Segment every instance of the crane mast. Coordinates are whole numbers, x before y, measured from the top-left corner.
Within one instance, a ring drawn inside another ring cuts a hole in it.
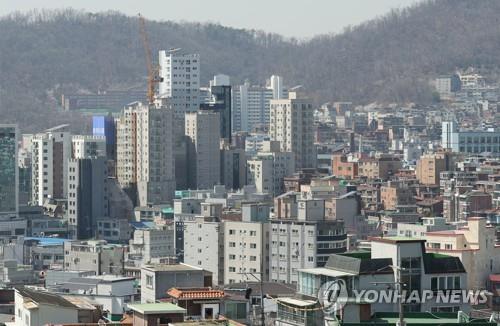
[[[137,16],[139,17],[140,31],[142,39],[144,49],[145,53],[148,77],[147,78],[147,96],[149,104],[153,104],[155,97],[155,84],[161,82],[161,78],[158,75],[159,67],[154,66],[152,62],[152,57],[150,45],[148,36],[146,30],[146,25],[144,17],[140,14]]]

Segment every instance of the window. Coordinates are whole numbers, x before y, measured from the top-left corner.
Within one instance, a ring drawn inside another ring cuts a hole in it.
[[[147,287],[151,287],[152,289],[153,285],[153,276],[149,275],[146,275],[146,285]]]
[[[230,228],[229,233],[231,235],[233,235],[237,232],[235,230],[231,229]]]
[[[229,247],[235,247],[236,246],[235,242],[229,242]]]

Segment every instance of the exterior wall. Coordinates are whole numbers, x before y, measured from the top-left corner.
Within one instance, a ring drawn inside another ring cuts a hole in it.
[[[47,198],[66,198],[67,194],[67,164],[68,160],[71,156],[71,149],[70,134],[64,130],[58,131],[55,130],[35,135],[32,140],[32,203],[37,205],[42,206]]]
[[[223,251],[225,247],[223,243],[223,224],[219,222],[212,222],[206,221],[202,218],[198,218],[194,221],[184,221],[184,262],[188,264],[202,268],[208,271],[212,272],[214,285],[224,285],[224,255]]]
[[[386,180],[390,176],[395,174],[398,170],[402,168],[402,164],[400,160],[390,157],[385,158],[371,159],[365,160],[361,160],[359,163],[358,175],[367,177],[369,179],[379,179]]]
[[[492,153],[500,153],[500,131],[489,131],[485,130],[475,131],[459,131],[456,122],[450,121],[442,122],[442,144],[443,148],[452,150],[452,152],[473,153],[491,152]]]
[[[136,102],[125,108],[117,123],[117,177],[121,186],[126,188],[137,187],[138,206],[146,206],[150,204],[162,204],[172,200],[175,189],[175,174],[173,132],[173,115],[170,108],[162,105],[148,106]]]
[[[269,280],[273,282],[282,282],[296,284],[298,281],[298,271],[301,269],[320,267],[324,265],[330,254],[344,252],[346,251],[346,241],[347,237],[345,233],[343,223],[337,223],[336,221],[324,222],[271,221],[269,225]]]
[[[426,185],[440,185],[440,173],[447,170],[449,167],[449,158],[447,154],[431,154],[421,156],[417,162],[416,171],[416,176],[420,183]]]
[[[332,174],[338,177],[344,177],[349,179],[353,179],[357,177],[358,173],[358,162],[348,162],[346,155],[332,155]]]
[[[272,140],[281,141],[281,150],[284,152],[293,152],[295,156],[295,167],[298,169],[316,167],[316,156],[314,144],[313,115],[313,108],[310,100],[306,99],[298,99],[295,93],[289,93],[289,99],[271,100],[270,123],[269,134]]]
[[[255,281],[255,277],[259,279],[262,277],[267,281],[267,275],[265,270],[267,253],[266,252],[266,243],[265,239],[266,235],[267,225],[259,222],[238,222],[224,221],[224,284],[239,282],[244,282],[248,280]]]
[[[227,189],[239,189],[243,187],[246,183],[246,163],[247,159],[246,157],[245,150],[237,148],[223,148],[221,151],[221,184],[224,184]]]
[[[16,125],[4,125],[0,124],[0,216],[7,215],[8,217],[17,216],[19,212],[19,182],[18,157],[18,144],[19,132]]]
[[[145,266],[141,270],[141,303],[153,303],[159,299],[166,298],[167,296],[166,292],[173,287],[204,287],[204,270],[200,270],[159,271]]]
[[[325,199],[302,199],[297,201],[298,206],[298,210],[297,219],[303,221],[310,221],[325,220]]]
[[[202,111],[194,113],[187,113],[185,119],[185,135],[189,138],[188,151],[188,162],[189,166],[188,181],[188,186],[193,189],[207,189],[219,184],[221,179],[220,136],[220,118],[218,113],[206,111]]]
[[[256,157],[247,161],[247,184],[252,184],[256,186],[258,192],[263,193],[268,193],[274,196],[281,195],[284,191],[284,177],[292,174],[295,170],[293,155],[293,153],[287,152],[259,152]]]
[[[78,323],[78,313],[77,309],[65,308],[58,306],[39,304],[38,309],[26,309],[24,306],[24,299],[19,293],[15,293],[15,326],[33,326],[53,324],[61,324]]]
[[[64,270],[83,271],[94,271],[96,275],[100,275],[104,273],[109,274],[122,274],[123,268],[125,247],[116,245],[106,245],[99,241],[68,241],[64,243]]]
[[[197,112],[200,102],[200,54],[183,54],[179,52],[163,51],[159,51],[159,65],[160,67],[159,74],[163,81],[159,83],[159,97],[167,99],[173,109],[176,123],[173,127],[175,129],[174,134],[176,137],[184,135],[184,125],[185,113],[190,112]]]
[[[95,158],[77,159],[70,159],[68,163],[68,206],[67,213],[68,223],[70,230],[70,236],[75,239],[89,239],[97,236],[97,220],[108,216],[108,206],[106,192],[106,185],[107,175],[106,162],[104,157],[93,157]]]
[[[232,105],[233,115],[232,120],[233,132],[240,131],[247,131],[249,132],[255,129],[256,127],[269,124],[270,104],[270,100],[275,99],[286,98],[288,92],[283,87],[282,78],[278,76],[271,76],[271,85],[267,87],[251,86],[249,82],[246,82],[242,85],[232,88]]]
[[[77,135],[73,135],[71,139],[72,145],[72,158],[76,159],[80,159],[98,157],[106,157],[106,137],[101,136]]]
[[[387,186],[382,186],[380,190],[381,192],[381,201],[384,209],[388,210],[392,210],[396,209],[396,206],[403,205],[410,205],[415,203],[415,199],[414,199],[412,190],[406,186],[389,185]]]
[[[430,232],[426,234],[427,244],[427,251],[430,252],[440,253],[460,258],[467,272],[467,283],[470,289],[484,289],[489,275],[500,272],[500,247],[495,246],[496,236],[495,227],[486,227],[486,219],[480,218],[471,218],[468,222],[467,227],[460,229],[455,232]]]
[[[150,263],[153,258],[168,257],[175,257],[175,232],[173,226],[165,226],[164,228],[150,229],[138,229],[134,231],[133,237],[129,242],[129,261],[134,261],[136,265],[146,264]]]

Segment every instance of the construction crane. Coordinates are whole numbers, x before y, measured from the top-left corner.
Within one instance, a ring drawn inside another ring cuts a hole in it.
[[[161,82],[163,78],[160,78],[158,74],[159,70],[159,66],[154,66],[152,62],[152,58],[151,49],[149,43],[149,39],[146,31],[145,18],[140,14],[138,14],[140,27],[140,31],[142,39],[145,52],[147,69],[148,74],[147,81],[147,95],[149,104],[154,104],[155,94],[155,84]]]

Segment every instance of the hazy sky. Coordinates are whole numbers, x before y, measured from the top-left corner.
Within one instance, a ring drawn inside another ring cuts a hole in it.
[[[371,18],[384,14],[392,8],[403,8],[419,1],[417,0],[0,0],[0,15],[4,15],[10,12],[18,10],[24,11],[39,8],[62,8],[71,7],[77,9],[82,9],[93,12],[111,10],[117,10],[130,15],[135,15],[140,12],[149,19],[163,20],[208,22],[216,22],[227,26],[243,28],[253,28],[301,38],[332,32],[338,32],[348,25],[354,25]]]

